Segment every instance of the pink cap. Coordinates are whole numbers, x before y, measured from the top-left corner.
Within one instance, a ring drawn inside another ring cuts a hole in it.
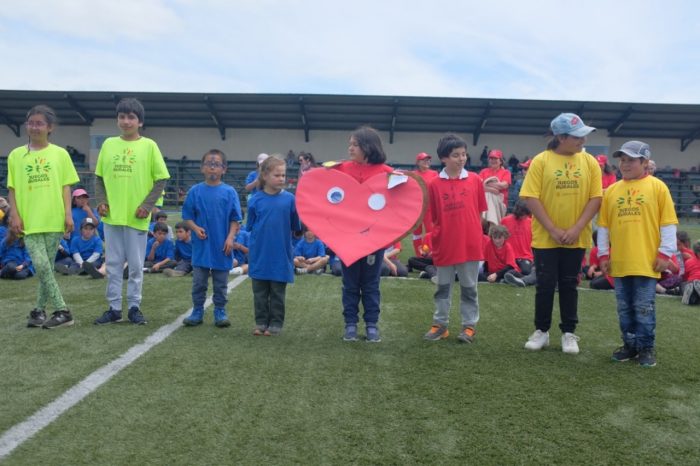
[[[424,152],[422,152],[416,155],[416,162],[423,160],[429,159],[433,158],[430,155]]]
[[[489,152],[488,157],[491,158],[503,159],[503,154],[501,150],[497,149],[494,149]]]
[[[75,190],[74,190],[72,194],[73,197],[86,196],[90,197],[89,196],[86,190],[82,189],[83,188],[79,188]]]
[[[600,154],[595,157],[601,167],[605,166],[607,164],[608,160],[607,156],[603,154]]]
[[[531,159],[527,159],[525,162],[519,163],[519,166],[522,168],[528,169],[531,163]]]

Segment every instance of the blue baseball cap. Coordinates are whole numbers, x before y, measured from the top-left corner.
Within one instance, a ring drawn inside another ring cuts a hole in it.
[[[586,126],[578,115],[571,113],[562,113],[552,120],[550,125],[552,132],[555,136],[567,134],[576,137],[585,137],[597,128]]]

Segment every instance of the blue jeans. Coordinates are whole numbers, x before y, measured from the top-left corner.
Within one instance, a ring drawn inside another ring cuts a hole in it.
[[[343,313],[345,324],[357,324],[359,320],[359,304],[361,299],[364,310],[363,318],[366,324],[376,325],[379,319],[380,307],[380,276],[384,250],[382,249],[372,254],[362,258],[349,266],[342,264],[342,297]]]
[[[225,309],[227,302],[227,294],[228,270],[217,270],[200,267],[194,267],[192,275],[192,299],[194,309],[203,309],[207,292],[209,275],[211,274],[212,278],[213,296],[212,300],[216,309]]]
[[[649,277],[637,276],[628,276],[620,278],[615,277],[615,291],[617,302],[617,309],[622,339],[624,343],[632,348],[640,349],[654,347],[656,318],[655,317],[655,290],[657,279]]]

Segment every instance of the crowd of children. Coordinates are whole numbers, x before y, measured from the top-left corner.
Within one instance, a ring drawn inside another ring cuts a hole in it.
[[[196,327],[204,322],[204,304],[211,275],[214,307],[213,320],[217,327],[231,326],[226,309],[228,275],[249,275],[252,286],[256,337],[280,335],[285,322],[287,285],[299,274],[342,276],[342,311],[345,341],[358,341],[359,307],[362,302],[366,341],[380,342],[380,276],[406,277],[412,270],[436,283],[431,329],[423,336],[428,341],[448,338],[453,283],[460,283],[460,342],[473,343],[480,315],[477,281],[535,287],[534,330],[524,347],[536,351],[548,346],[555,292],[558,296],[562,352],[578,354],[578,288],[582,279],[590,280],[590,288],[615,291],[622,345],[611,354],[614,361],[638,359],[641,366],[655,366],[655,294],[679,295],[684,305],[700,304],[700,242],[692,243],[687,232],[677,230],[675,209],[666,185],[649,173],[651,148],[641,141],[628,141],[611,156],[619,160],[621,181],[611,179],[607,155],[592,156],[583,149],[587,134],[595,130],[573,114],[561,114],[551,121],[548,148],[522,165],[526,175],[512,213],[504,216],[510,179],[500,149],[488,152],[489,167],[477,174],[467,171],[467,143],[452,133],[439,140],[436,152],[444,168],[438,173],[430,169],[431,156],[423,152],[416,156],[416,175],[422,179],[428,192],[426,214],[413,233],[414,254],[405,266],[399,259],[401,242],[393,242],[351,264],[344,264],[314,233],[300,223],[294,195],[286,191],[286,162],[278,156],[258,155],[258,169],[249,175],[245,186],[249,194],[245,221],[236,189],[225,183],[226,154],[214,148],[203,155],[201,165],[203,180],[186,192],[181,219],[173,229],[167,224],[167,213],[154,208],[170,175],[156,143],[140,134],[146,112],[138,100],[129,98],[119,101],[116,110],[120,135],[104,141],[96,164],[95,206],[84,188],[70,189],[79,180],[67,153],[48,141],[57,119],[49,107],[37,106],[28,112],[26,124],[30,142],[12,151],[8,158],[9,201],[0,198],[0,279],[39,278],[36,307],[29,313],[28,326],[50,328],[74,324],[52,272],[107,279],[106,296],[109,307],[94,324],[122,322],[122,284],[127,279],[127,319],[134,324],[146,324],[141,308],[143,273],[161,273],[168,277],[192,276],[192,311],[182,324]],[[331,166],[361,182],[377,174],[391,172],[377,131],[362,126],[350,135],[347,160]],[[590,222],[597,213],[597,230],[593,231]],[[55,310],[49,320],[45,314],[49,305]]]

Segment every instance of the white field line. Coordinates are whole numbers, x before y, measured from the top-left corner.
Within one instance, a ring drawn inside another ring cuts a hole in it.
[[[8,456],[11,452],[51,423],[102,385],[165,339],[182,326],[183,319],[189,315],[192,310],[192,307],[171,323],[163,326],[158,329],[141,343],[135,345],[115,360],[95,371],[79,382],[53,401],[22,422],[5,431],[0,438],[0,461]],[[247,276],[240,276],[228,283],[227,294],[245,280]],[[213,303],[210,296],[205,303],[205,309]]]

